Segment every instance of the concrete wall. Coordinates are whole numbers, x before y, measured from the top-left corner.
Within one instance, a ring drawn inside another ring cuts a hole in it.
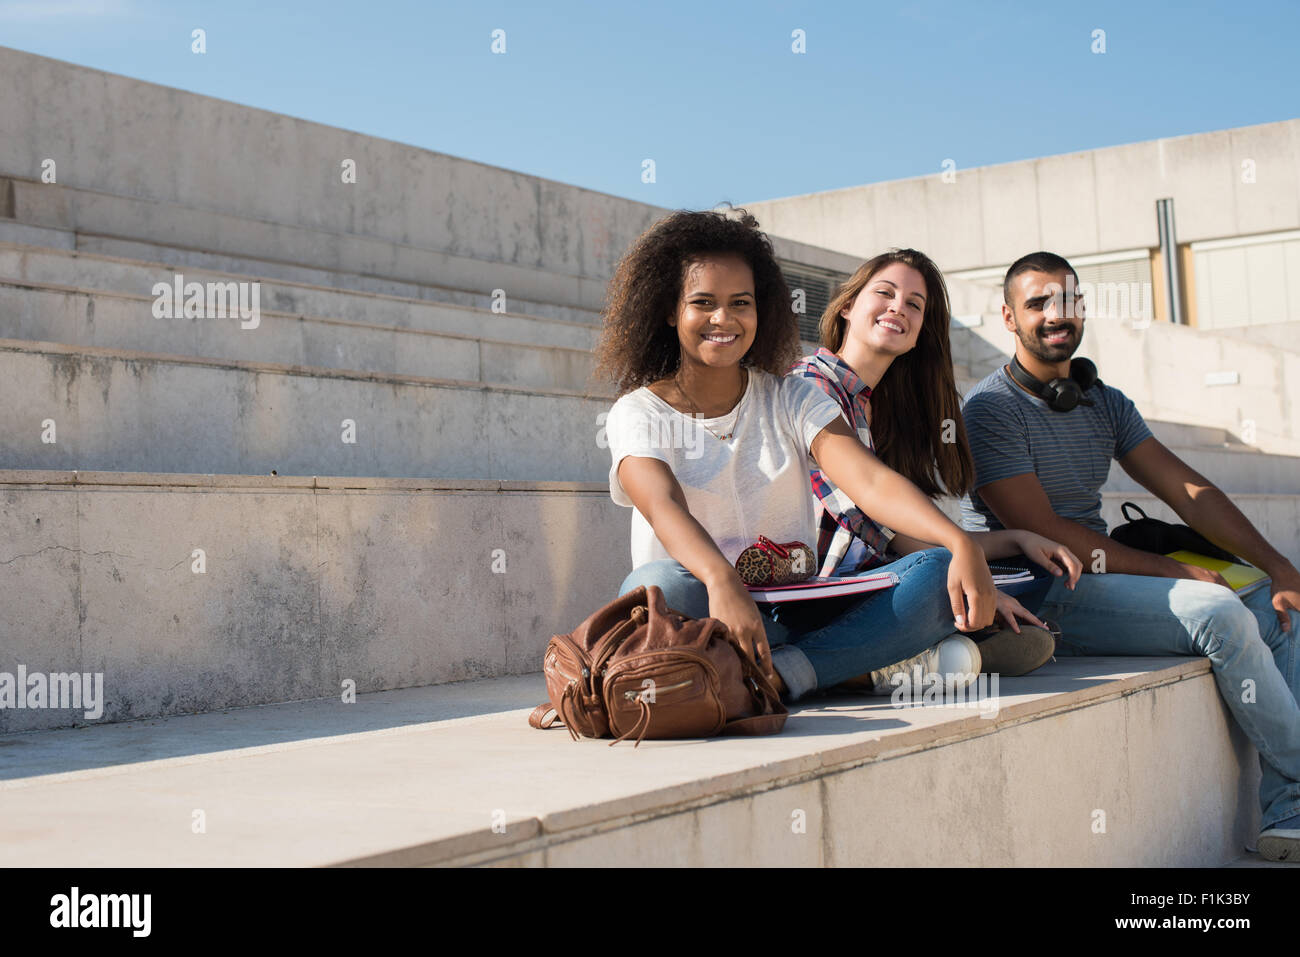
[[[0,130],[0,194],[11,198],[0,214],[28,224],[175,247],[259,258],[486,292],[501,287],[511,296],[598,310],[612,269],[638,234],[666,213],[664,209],[425,150],[0,47]],[[816,257],[813,264],[841,266],[840,258],[786,244],[781,253]],[[57,184],[39,182],[45,159],[56,161]],[[356,163],[356,183],[342,183],[342,162]]]
[[[540,483],[438,482],[397,480],[0,472],[0,672],[103,672],[106,703],[100,723],[341,694],[341,682],[351,678],[360,692],[538,671],[545,644],[556,631],[567,631],[614,596],[629,568],[629,511],[613,506],[604,487]],[[0,709],[0,732],[87,724],[81,711]],[[193,549],[205,550],[206,572],[193,571]]]
[[[944,182],[940,170],[930,175],[749,204],[775,233],[865,258],[894,245],[924,249],[945,271],[1004,265],[1033,250],[1048,249],[1070,257],[1158,246],[1155,200],[1172,196],[1179,243],[1300,228],[1300,120],[1292,120],[956,171],[954,182]],[[1243,161],[1253,160],[1255,182],[1243,182]]]

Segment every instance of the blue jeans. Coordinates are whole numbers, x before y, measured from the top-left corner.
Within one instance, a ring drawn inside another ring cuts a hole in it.
[[[1290,612],[1290,632],[1280,629],[1267,586],[1242,599],[1221,586],[1198,581],[1117,574],[1084,575],[1072,593],[1056,578],[1037,613],[1056,622],[1063,632],[1057,646],[1057,655],[1109,656],[1114,655],[1170,655],[1207,657],[1225,703],[1260,754],[1262,775],[1260,798],[1263,829],[1300,812],[1300,674],[1297,651],[1300,634],[1300,613]]]
[[[847,600],[833,598],[759,605],[774,664],[792,700],[917,655],[956,630],[946,584],[951,555],[946,549],[934,548],[910,554],[871,572],[889,571],[899,576],[899,585]],[[709,617],[709,601],[706,587],[675,560],[652,561],[637,568],[623,581],[619,595],[641,586],[655,585],[661,589],[670,608],[694,618]]]

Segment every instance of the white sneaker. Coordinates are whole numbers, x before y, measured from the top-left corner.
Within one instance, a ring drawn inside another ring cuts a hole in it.
[[[917,655],[904,661],[870,673],[871,694],[891,696],[897,688],[905,685],[910,688],[918,671],[923,680],[927,674],[945,675],[945,690],[964,689],[975,680],[981,670],[982,662],[977,644],[964,634],[954,633]]]
[[[963,633],[954,633],[937,644],[939,662],[935,672],[945,676],[945,687],[949,690],[964,689],[974,682],[982,669],[982,655],[976,642]]]

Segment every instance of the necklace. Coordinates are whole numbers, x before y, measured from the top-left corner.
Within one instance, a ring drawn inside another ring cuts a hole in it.
[[[748,375],[747,371],[742,370],[742,383],[740,392],[735,401],[732,411],[727,417],[737,413],[736,423],[733,423],[731,431],[721,434],[710,427],[702,421],[705,417],[702,411],[692,397],[687,393],[680,380],[680,369],[674,380],[682,394],[690,405],[697,418],[698,424],[720,441],[727,441],[735,436],[735,427],[738,422],[738,408],[748,383]]]

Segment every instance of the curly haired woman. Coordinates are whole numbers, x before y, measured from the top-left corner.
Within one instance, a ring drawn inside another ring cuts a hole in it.
[[[647,584],[662,588],[668,605],[692,617],[714,616],[728,626],[790,701],[930,649],[927,668],[940,674],[979,671],[978,650],[965,635],[943,640],[950,632],[980,629],[993,621],[996,594],[982,550],[920,491],[869,453],[832,399],[809,381],[783,375],[797,353],[798,335],[789,292],[768,240],[752,217],[740,209],[733,214],[678,211],[651,227],[629,250],[612,279],[599,352],[600,368],[616,383],[619,395],[604,426],[612,457],[610,484],[613,501],[632,508],[632,570],[619,593]],[[777,542],[815,542],[816,524],[807,476],[813,460],[865,513],[915,538],[945,546],[916,551],[886,567],[900,578],[895,587],[844,600],[826,599],[758,607],[733,566],[740,552],[762,535]]]

